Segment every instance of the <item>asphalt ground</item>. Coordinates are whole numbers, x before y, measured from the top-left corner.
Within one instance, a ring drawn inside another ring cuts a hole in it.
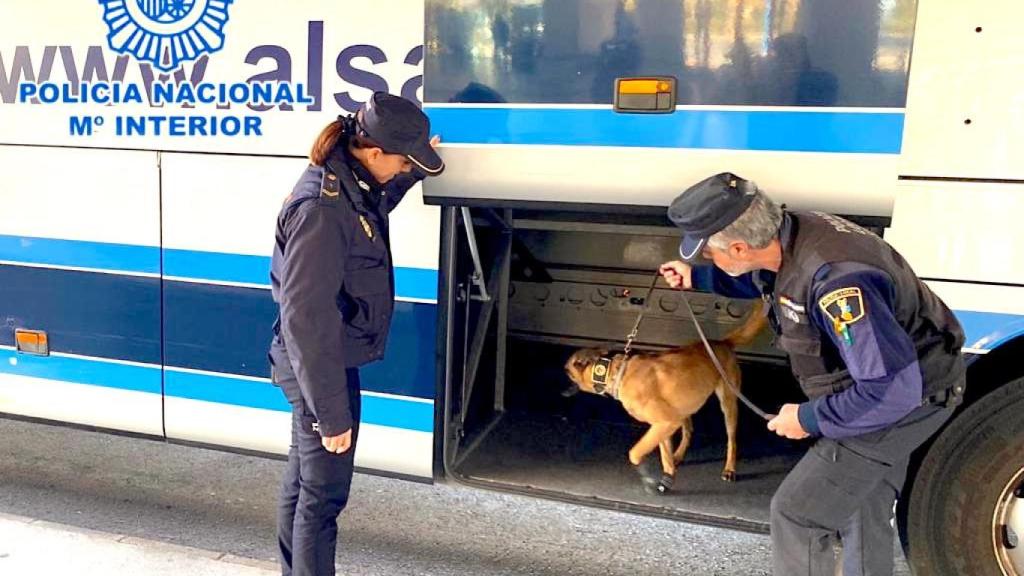
[[[109,549],[136,558],[134,566],[153,566],[152,571],[133,574],[162,574],[161,567],[185,567],[181,562],[217,561],[208,573],[265,574],[275,559],[275,500],[284,465],[282,461],[21,421],[0,419],[0,513],[9,516],[0,519],[0,571],[7,575],[4,564],[48,569],[63,556],[46,552],[62,546],[68,550],[95,550],[95,557],[112,558]],[[427,575],[698,575],[768,575],[771,541],[765,536],[482,490],[450,484],[427,484],[356,474],[350,506],[341,516],[341,539],[338,556],[339,573],[362,576]],[[90,574],[88,561],[81,556],[65,568],[68,574]],[[116,541],[121,548],[104,548]],[[897,574],[909,574],[902,565]]]

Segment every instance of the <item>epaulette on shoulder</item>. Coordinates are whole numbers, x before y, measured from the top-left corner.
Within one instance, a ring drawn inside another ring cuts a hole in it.
[[[340,182],[336,174],[325,168],[321,183],[320,200],[324,202],[336,202],[340,195]]]

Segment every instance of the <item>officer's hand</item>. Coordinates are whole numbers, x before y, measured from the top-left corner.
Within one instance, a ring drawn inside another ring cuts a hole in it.
[[[337,436],[322,438],[322,444],[327,451],[332,453],[341,454],[347,451],[351,445],[352,430],[351,429]]]
[[[665,263],[660,266],[659,271],[671,288],[688,290],[692,289],[691,268],[690,266],[681,261],[671,261]]]
[[[798,404],[784,404],[780,410],[780,413],[772,418],[767,425],[768,429],[783,437],[796,440],[807,438],[809,435],[802,427],[799,421],[798,414]]]
[[[441,139],[440,135],[434,135],[430,140],[430,144],[432,148],[436,149],[439,145],[441,141]]]

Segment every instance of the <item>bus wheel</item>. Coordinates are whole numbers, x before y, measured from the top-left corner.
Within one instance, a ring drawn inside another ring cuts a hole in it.
[[[941,434],[924,458],[912,489],[904,527],[909,561],[915,573],[937,576],[971,575],[976,576],[1024,576],[1024,427],[1024,377],[996,389],[965,409]]]

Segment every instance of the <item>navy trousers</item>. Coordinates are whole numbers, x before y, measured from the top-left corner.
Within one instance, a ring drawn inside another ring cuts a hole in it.
[[[346,373],[348,384],[350,405],[354,422],[351,447],[343,454],[330,453],[322,446],[320,434],[312,428],[316,420],[299,395],[289,394],[289,385],[297,386],[297,382],[277,382],[284,388],[292,406],[292,434],[287,466],[280,492],[278,516],[278,538],[281,568],[283,576],[334,576],[336,547],[338,534],[337,519],[340,513],[347,505],[353,472],[360,413],[360,390],[358,369],[348,369]]]
[[[775,576],[835,576],[833,543],[837,536],[842,543],[844,576],[891,576],[894,569],[894,504],[903,487],[911,453],[935,433],[952,415],[953,409],[939,406],[922,406],[888,429],[842,440],[819,439],[785,479],[772,499],[770,516],[774,571]]]

